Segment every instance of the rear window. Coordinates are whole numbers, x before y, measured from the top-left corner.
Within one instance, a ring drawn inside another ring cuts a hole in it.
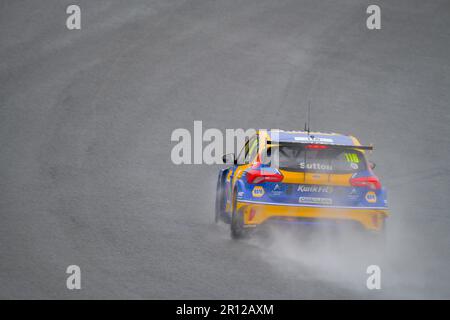
[[[276,165],[270,161],[272,157],[278,155],[280,169],[291,171],[306,172],[329,173],[352,173],[364,170],[366,170],[366,162],[363,154],[359,151],[350,149],[346,150],[328,149],[306,149],[302,146],[272,146],[268,151],[266,157],[262,159],[264,163],[274,166]]]

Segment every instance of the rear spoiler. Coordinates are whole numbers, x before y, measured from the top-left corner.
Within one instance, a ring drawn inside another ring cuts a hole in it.
[[[295,142],[277,142],[267,141],[267,144],[271,144],[284,146],[288,146],[309,145],[315,145],[326,146],[333,149],[353,149],[368,150],[372,150],[374,149],[373,145],[344,145],[336,144],[322,143],[301,141]]]

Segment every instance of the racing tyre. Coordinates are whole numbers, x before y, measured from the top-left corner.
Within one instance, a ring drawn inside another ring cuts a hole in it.
[[[249,235],[249,230],[244,228],[244,226],[243,215],[237,211],[236,196],[236,192],[233,192],[233,206],[232,217],[230,225],[231,235],[232,239],[243,239],[248,237]]]
[[[215,224],[219,222],[224,211],[225,203],[225,195],[224,190],[220,182],[220,179],[218,179],[216,190],[215,210],[215,220],[214,218]]]

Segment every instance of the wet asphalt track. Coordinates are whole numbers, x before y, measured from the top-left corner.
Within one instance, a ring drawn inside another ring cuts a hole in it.
[[[0,298],[223,298],[450,298],[450,197],[450,1],[328,1],[268,0],[192,1],[9,1],[0,3]],[[281,238],[281,245],[265,245],[265,241],[232,242],[225,225],[212,226],[215,180],[219,166],[174,166],[170,160],[170,132],[179,127],[192,129],[194,120],[202,120],[205,128],[303,128],[307,100],[313,104],[312,128],[354,134],[366,143],[375,143],[376,149],[372,159],[378,164],[376,172],[389,189],[391,211],[387,258],[362,257],[355,251],[302,248],[302,243]],[[372,262],[382,266],[382,290],[376,292],[365,289],[365,267]],[[374,2],[382,7],[382,30],[369,32],[365,27],[365,8]],[[82,9],[82,31],[67,31],[65,25],[67,4],[78,3]],[[82,269],[82,291],[65,290],[66,266],[77,263]]]

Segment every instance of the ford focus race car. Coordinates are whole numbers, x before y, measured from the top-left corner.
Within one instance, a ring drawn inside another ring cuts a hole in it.
[[[239,155],[229,154],[223,156],[224,162],[233,165],[220,171],[217,184],[215,215],[216,223],[220,220],[230,224],[232,238],[242,238],[248,236],[250,232],[262,226],[281,223],[310,225],[315,224],[324,224],[349,225],[381,236],[385,229],[385,221],[388,215],[386,191],[373,171],[375,165],[366,160],[366,150],[372,150],[372,146],[362,146],[355,137],[333,133],[291,132],[276,130],[258,131],[258,132],[247,140]]]

